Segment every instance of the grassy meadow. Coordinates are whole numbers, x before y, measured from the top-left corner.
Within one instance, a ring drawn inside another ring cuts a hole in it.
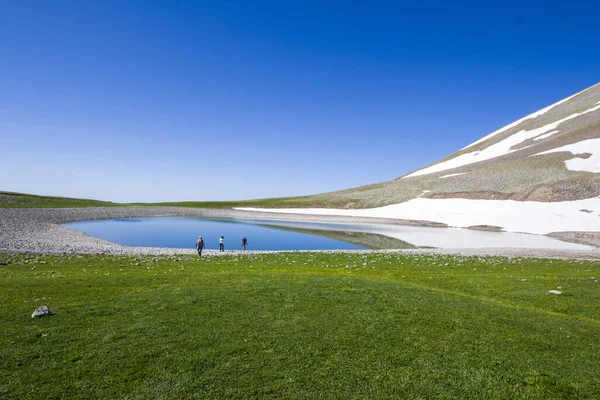
[[[597,347],[600,336],[600,266],[599,262],[491,257],[472,257],[386,253],[304,253],[248,254],[200,257],[184,256],[113,256],[0,254],[0,399],[109,398],[113,399],[164,398],[293,398],[530,399],[600,398],[600,353]],[[40,305],[47,305],[54,315],[32,320],[31,313]],[[563,295],[546,294],[560,285]]]
[[[92,207],[138,206],[154,206],[177,207],[204,208],[260,207],[288,207],[331,206],[335,203],[319,203],[311,200],[308,196],[280,198],[273,198],[249,200],[231,201],[193,201],[171,202],[147,203],[118,203],[87,199],[37,195],[30,194],[0,191],[0,208],[69,208]]]

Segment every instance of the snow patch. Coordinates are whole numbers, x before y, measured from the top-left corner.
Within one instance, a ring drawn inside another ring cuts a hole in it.
[[[453,176],[457,176],[462,175],[467,173],[465,172],[461,173],[458,173],[450,174],[442,176],[441,176],[437,179],[443,179],[448,178]]]
[[[577,157],[565,161],[566,168],[573,171],[582,171],[596,173],[600,173],[600,139],[590,139],[538,153],[537,155],[559,152],[570,152],[575,155],[585,153],[592,154],[588,159]]]
[[[594,214],[583,213],[578,210],[585,209],[595,210],[600,209],[600,197],[588,199],[560,202],[527,202],[508,200],[441,199],[415,198],[403,203],[369,209],[326,209],[322,208],[294,209],[274,209],[240,208],[238,209],[266,212],[323,215],[341,215],[348,216],[419,220],[445,223],[450,226],[464,228],[476,225],[486,225],[499,226],[508,232],[520,232],[538,234],[563,231],[600,231],[598,217]]]
[[[559,132],[558,130],[554,130],[556,131],[552,131],[545,134],[540,135],[537,137],[533,138],[534,141],[541,140],[549,137]]]
[[[414,172],[403,177],[402,179],[410,177],[418,176],[446,170],[499,157],[520,150],[512,150],[513,147],[527,140],[548,132],[555,129],[562,123],[576,118],[582,115],[596,111],[600,109],[600,104],[580,113],[576,113],[562,119],[538,128],[529,131],[523,130],[516,133],[499,142],[479,151],[463,154],[451,159]]]
[[[427,193],[431,192],[431,190],[424,190],[422,193],[417,196],[417,198],[419,198],[426,194]]]

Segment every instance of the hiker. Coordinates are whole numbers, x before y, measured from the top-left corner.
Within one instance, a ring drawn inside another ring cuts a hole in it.
[[[220,251],[224,251],[224,236],[221,236],[219,240],[220,250]]]
[[[244,236],[242,239],[242,243],[243,251],[246,251],[247,245],[247,238]]]
[[[199,256],[203,255],[202,254],[202,250],[204,249],[205,245],[204,241],[202,237],[203,236],[199,236],[198,241],[197,239],[196,245],[198,252]]]

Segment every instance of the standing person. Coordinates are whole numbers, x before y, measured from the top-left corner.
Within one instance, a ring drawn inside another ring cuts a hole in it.
[[[220,251],[224,251],[224,236],[221,236],[219,240],[220,250]]]
[[[246,251],[247,245],[247,238],[244,236],[242,239],[242,243],[243,251]]]
[[[202,254],[202,250],[204,249],[205,245],[204,241],[202,237],[203,236],[199,236],[198,241],[197,239],[196,245],[198,252],[199,256],[203,255]]]

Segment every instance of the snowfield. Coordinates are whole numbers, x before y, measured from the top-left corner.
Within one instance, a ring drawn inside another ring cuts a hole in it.
[[[582,200],[549,203],[543,202],[526,202],[510,200],[435,199],[416,198],[403,203],[368,209],[357,209],[293,208],[287,209],[235,208],[239,210],[299,214],[324,215],[334,215],[418,220],[444,223],[451,227],[464,228],[477,225],[486,225],[497,226],[508,232],[517,232],[537,234],[566,231],[600,231],[600,197]]]

